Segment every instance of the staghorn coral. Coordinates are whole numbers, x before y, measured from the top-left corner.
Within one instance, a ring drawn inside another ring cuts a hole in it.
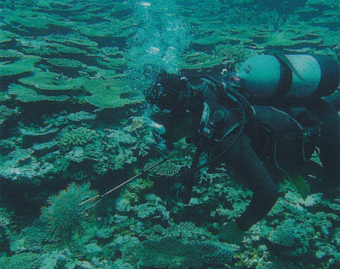
[[[79,186],[73,183],[66,189],[59,192],[59,194],[51,196],[48,200],[48,206],[43,207],[41,210],[41,219],[47,226],[50,233],[64,239],[70,239],[71,236],[75,234],[80,234],[84,233],[84,225],[86,222],[88,215],[88,209],[92,207],[92,202],[81,204],[88,199],[97,195],[96,191],[90,190],[90,184],[84,184]]]
[[[52,164],[46,161],[40,162],[34,155],[33,157],[34,150],[30,148],[28,149],[23,149],[19,148],[12,151],[6,157],[2,158],[2,162],[0,164],[0,175],[4,178],[9,179],[13,181],[17,181],[36,184],[39,184],[40,180],[45,177],[48,173],[52,172],[54,168]]]

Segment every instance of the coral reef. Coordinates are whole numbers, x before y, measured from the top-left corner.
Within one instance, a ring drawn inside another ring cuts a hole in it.
[[[199,252],[201,256],[201,260],[206,264],[208,265],[215,266],[222,265],[230,263],[233,257],[234,253],[237,249],[235,246],[221,243],[213,242],[201,242],[194,245],[195,249]]]
[[[39,0],[35,1],[0,1],[0,180],[1,184],[0,223],[1,268],[147,268],[156,267],[181,268],[340,268],[340,200],[323,196],[323,190],[315,188],[306,200],[302,199],[288,180],[278,183],[281,196],[269,215],[247,232],[242,245],[238,246],[218,243],[214,237],[225,220],[234,219],[244,211],[252,196],[247,187],[239,183],[238,176],[227,166],[206,168],[199,171],[190,204],[185,205],[175,196],[184,183],[173,176],[189,167],[192,161],[193,149],[181,150],[178,155],[107,196],[92,208],[94,201],[82,204],[85,200],[120,184],[160,159],[152,153],[152,146],[156,143],[143,93],[154,81],[161,69],[176,73],[181,69],[200,74],[215,67],[222,68],[232,64],[236,66],[252,55],[269,50],[277,50],[289,53],[312,53],[340,58],[339,21],[340,13],[338,1],[310,0],[269,1],[265,0],[208,1],[178,0],[139,1],[83,0]],[[333,193],[339,193],[339,188],[333,188]]]
[[[144,97],[140,91],[133,90],[128,84],[123,81],[118,79],[100,80],[90,80],[86,82],[84,89],[92,95],[85,97],[86,101],[95,106],[105,108],[113,108],[122,107],[126,105],[133,104],[137,104],[141,103],[145,100]]]
[[[78,127],[80,128],[70,129],[66,128],[62,131],[59,142],[60,146],[60,149],[64,151],[70,151],[73,147],[80,146],[84,146],[97,136],[96,131],[85,127]]]
[[[134,251],[127,249],[124,256],[125,260],[140,267],[151,268],[155,267],[160,268],[186,269],[187,268],[205,268],[208,266],[223,266],[223,265],[231,262],[234,253],[237,249],[237,247],[231,245],[214,242],[205,241],[197,243],[186,243],[172,236],[168,236],[157,240],[146,240],[134,247]]]
[[[202,268],[203,264],[201,260],[198,252],[190,245],[184,244],[180,241],[175,238],[171,237],[167,237],[157,241],[145,241],[141,244],[140,248],[136,253],[138,261],[138,266],[142,266],[148,268],[152,267],[176,269]]]
[[[29,253],[21,253],[23,254],[19,254],[0,260],[0,267],[3,268],[9,268],[28,269],[36,269],[40,268],[41,260],[41,258],[39,254]]]

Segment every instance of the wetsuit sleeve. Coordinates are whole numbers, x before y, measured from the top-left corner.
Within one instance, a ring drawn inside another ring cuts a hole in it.
[[[232,166],[242,177],[245,182],[253,193],[253,196],[250,203],[243,214],[236,219],[237,226],[242,230],[247,231],[252,226],[266,216],[277,200],[279,196],[279,194],[276,186],[267,170],[260,160],[251,146],[251,140],[247,135],[242,135],[238,141],[230,151],[223,156],[224,161]],[[220,152],[229,145],[234,138],[235,137],[231,136],[223,142],[219,148]]]

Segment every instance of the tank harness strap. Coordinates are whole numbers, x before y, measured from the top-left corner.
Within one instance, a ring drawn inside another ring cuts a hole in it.
[[[301,75],[292,64],[288,57],[284,54],[281,52],[273,52],[272,54],[277,58],[280,60],[289,67],[290,70],[302,81],[305,85],[310,86],[310,85]]]

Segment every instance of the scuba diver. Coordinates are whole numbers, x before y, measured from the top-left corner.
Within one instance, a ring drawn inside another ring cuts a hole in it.
[[[197,148],[191,168],[185,175],[184,189],[178,194],[187,204],[190,200],[196,171],[208,165],[218,162],[223,162],[231,166],[238,172],[253,194],[251,201],[244,212],[235,220],[224,224],[218,235],[220,241],[237,244],[242,242],[244,233],[267,215],[279,197],[279,193],[270,168],[286,172],[293,178],[301,179],[300,170],[305,167],[314,152],[318,152],[322,167],[323,184],[329,186],[340,186],[340,119],[337,112],[340,108],[340,94],[335,93],[340,81],[340,68],[337,61],[330,57],[317,55],[285,55],[280,53],[253,56],[245,61],[237,74],[233,69],[225,70],[216,78],[204,75],[190,78],[185,73],[178,75],[164,73],[160,74],[155,84],[146,94],[147,101],[159,110],[151,116],[152,120],[164,127],[166,131],[161,134],[156,148],[166,154],[172,150],[177,126],[183,124],[180,119],[186,119],[184,128],[188,131],[194,130],[194,141]],[[209,151],[213,157],[204,164],[198,164],[202,151]],[[302,187],[301,194],[304,199],[308,195]]]

